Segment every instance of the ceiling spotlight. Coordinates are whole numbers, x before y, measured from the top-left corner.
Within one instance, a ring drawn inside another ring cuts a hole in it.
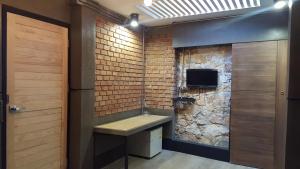
[[[130,16],[130,24],[132,27],[136,27],[139,26],[138,20],[139,14],[135,13],[132,13]]]
[[[148,7],[152,5],[152,0],[144,0],[144,5]]]
[[[284,0],[280,0],[278,1],[274,4],[274,8],[277,9],[282,9],[283,8],[288,4],[287,1]]]

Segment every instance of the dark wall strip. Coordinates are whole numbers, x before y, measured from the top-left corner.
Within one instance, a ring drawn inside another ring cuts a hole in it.
[[[124,23],[127,18],[122,15],[119,14],[107,8],[92,0],[73,0],[78,4],[82,4],[92,9],[97,12],[100,16],[103,16],[115,22],[120,24],[124,24]]]
[[[228,44],[246,42],[275,40],[288,39],[288,11],[286,10],[284,11],[263,13],[261,14],[254,13],[242,16],[235,17],[224,19],[219,19],[188,23],[174,25],[173,30],[173,47],[178,48],[182,47],[205,46],[223,44]]]
[[[2,5],[0,3],[1,11],[1,36],[1,62],[1,67],[0,71],[1,75],[0,74],[1,82],[0,84],[1,96],[0,100],[1,99],[3,103],[3,107],[1,107],[3,115],[3,122],[1,122],[1,153],[0,151],[1,157],[1,165],[0,167],[4,169],[6,168],[6,122],[5,124],[6,118],[6,106],[5,106],[7,101],[5,100],[7,99],[6,94],[7,93],[3,91],[6,91],[6,57],[6,43],[7,35],[6,37],[7,23],[7,12],[4,10]]]
[[[69,28],[70,26],[70,24],[54,19],[44,16],[36,14],[26,11],[12,7],[6,5],[2,5],[3,11],[4,12],[9,12],[20,15],[39,20],[49,23],[50,23],[64,27]]]
[[[180,152],[194,155],[208,158],[222,161],[229,162],[229,150],[210,146],[192,143],[175,140],[167,139],[163,139],[163,149]]]
[[[300,42],[300,24],[299,20],[300,16],[300,1],[294,1],[293,5],[291,9],[290,20],[290,48],[289,65],[288,100],[287,126],[286,147],[286,155],[285,160],[286,164],[285,169],[299,169],[300,167],[299,158],[300,160],[300,129],[299,125],[300,117],[300,70],[299,66],[300,60],[300,50],[299,46]]]

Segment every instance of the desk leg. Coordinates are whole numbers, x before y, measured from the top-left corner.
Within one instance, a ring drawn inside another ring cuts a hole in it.
[[[125,164],[125,169],[128,169],[128,147],[127,142],[127,138],[125,135],[124,140],[124,149],[125,157],[125,161],[124,166]]]

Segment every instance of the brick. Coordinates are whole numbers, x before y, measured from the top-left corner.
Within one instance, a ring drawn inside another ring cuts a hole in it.
[[[172,100],[175,90],[175,58],[175,53],[172,44],[171,34],[158,35],[154,35],[148,34],[145,40],[145,47],[146,63],[145,68],[146,66],[145,83],[145,99],[147,106],[152,108],[167,109],[172,109]],[[138,48],[138,46],[135,47]]]
[[[99,17],[96,24],[96,51],[97,56],[95,61],[96,65],[96,78],[95,85],[96,83],[95,92],[96,100],[95,104],[96,116],[104,116],[123,111],[140,108],[140,95],[142,87],[142,76],[143,71],[142,66],[143,60],[140,35],[125,28]],[[142,65],[140,67],[136,65]]]

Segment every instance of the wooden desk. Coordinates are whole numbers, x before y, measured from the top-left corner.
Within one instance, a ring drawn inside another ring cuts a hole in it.
[[[104,124],[100,125],[94,127],[94,133],[97,134],[115,135],[122,136],[124,139],[125,145],[124,149],[125,153],[125,169],[128,169],[128,158],[127,141],[127,137],[129,136],[137,133],[151,128],[171,121],[172,117],[168,116],[150,115],[141,115],[137,116],[121,120]]]
[[[128,136],[139,132],[150,128],[170,121],[173,119],[169,116],[147,115],[139,115],[141,116],[137,116],[117,121],[105,124],[99,125],[94,127],[94,132],[103,134],[107,134],[124,136]]]

